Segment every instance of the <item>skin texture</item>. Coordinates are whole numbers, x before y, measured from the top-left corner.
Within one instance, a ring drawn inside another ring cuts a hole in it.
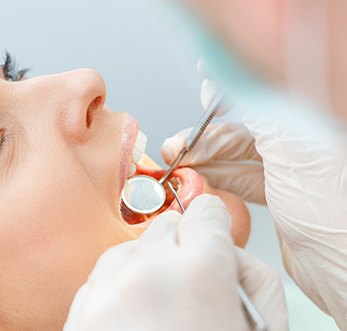
[[[105,88],[102,78],[92,70],[79,70],[56,75],[38,77],[19,82],[0,81],[1,127],[6,129],[9,136],[1,150],[0,221],[0,294],[0,318],[3,330],[60,330],[74,294],[93,267],[98,256],[109,247],[136,236],[119,219],[119,208],[115,202],[120,190],[119,174],[121,161],[122,141],[132,144],[133,137],[124,134],[130,116],[123,113],[112,113],[104,106]]]
[[[119,112],[112,113],[104,104],[106,91],[103,79],[94,70],[83,69],[59,74],[32,78],[18,82],[10,82],[0,79],[0,135],[7,134],[1,149],[0,157],[0,330],[22,331],[61,330],[74,295],[79,287],[85,282],[97,259],[107,248],[127,240],[137,238],[146,225],[130,226],[123,221],[120,215],[119,199],[122,186],[121,174],[127,175],[131,158],[131,152],[136,136],[137,124],[129,115]]]
[[[334,0],[322,1],[316,3],[298,0],[261,0],[254,2],[239,0],[181,0],[180,2],[192,9],[223,40],[227,47],[258,74],[275,83],[292,88],[322,106],[327,107],[347,123],[347,99],[345,94],[347,83],[347,49],[346,42],[347,20],[347,2],[343,0],[332,1]],[[303,41],[295,45],[292,51],[298,53],[300,61],[296,70],[299,76],[293,86],[293,79],[288,72],[287,64],[288,48],[288,31],[294,32],[294,37]],[[323,45],[324,60],[322,76],[318,76],[314,66],[316,59],[320,57],[320,50],[312,41],[309,29],[315,22],[316,17],[322,17],[325,27],[322,33],[319,24],[315,29],[319,36],[317,42]]]

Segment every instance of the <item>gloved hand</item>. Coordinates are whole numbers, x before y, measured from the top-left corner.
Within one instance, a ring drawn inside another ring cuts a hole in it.
[[[251,155],[259,162],[263,159],[265,178],[266,200],[275,221],[284,263],[288,272],[309,298],[313,301],[324,311],[333,316],[341,329],[347,329],[347,293],[345,289],[347,281],[347,157],[346,138],[342,141],[331,133],[327,123],[322,123],[310,114],[293,114],[291,121],[284,121],[275,115],[259,118],[254,114],[245,118],[243,122],[251,132],[252,138],[247,133],[237,134],[244,131],[244,125],[225,124],[213,126],[186,158],[185,165],[194,167],[197,171],[206,176],[210,183],[231,191],[249,200],[262,202],[262,200],[247,197],[260,197],[264,187],[260,180],[254,184],[247,181],[248,189],[243,187],[240,181],[235,180],[235,173],[240,156]],[[180,133],[166,141],[162,150],[165,161],[169,161],[181,147],[187,131]],[[217,92],[213,82],[204,82],[202,92],[203,104],[207,105]],[[244,173],[239,169],[241,181],[245,181]],[[244,169],[247,174],[249,165]],[[253,143],[255,138],[255,149]]]
[[[244,200],[258,203],[265,204],[264,183],[264,171],[261,158],[255,148],[255,142],[248,129],[241,123],[225,123],[221,124],[213,124],[208,127],[195,146],[183,159],[180,166],[187,166],[194,169],[203,176],[212,187],[228,191],[235,194]],[[191,133],[191,128],[182,131],[172,137],[165,140],[161,150],[164,160],[168,165],[172,163],[180,151],[186,138]],[[201,91],[201,100],[203,108],[207,108],[215,97],[219,89],[218,84],[211,80],[205,79],[202,84]],[[204,77],[208,77],[208,72],[201,58],[198,63],[198,72]],[[226,102],[222,102],[217,111],[220,115],[228,112],[231,106]]]
[[[202,330],[250,330],[239,298],[236,291],[236,283],[240,280],[246,290],[265,318],[271,330],[287,330],[287,319],[283,293],[280,281],[273,271],[250,255],[234,246],[230,234],[230,216],[219,198],[208,195],[202,195],[193,201],[183,216],[173,211],[161,214],[149,227],[138,240],[113,247],[101,256],[88,280],[77,292],[63,331],[102,331],[121,330],[164,331],[177,330],[187,331]]]
[[[274,218],[281,247],[283,260],[287,270],[306,295],[324,311],[333,316],[341,329],[347,330],[347,225],[346,221],[347,209],[347,141],[346,137],[341,141],[338,136],[332,136],[331,132],[323,127],[319,127],[315,130],[309,127],[305,133],[297,129],[298,117],[291,123],[284,124],[280,119],[248,117],[245,122],[256,140],[256,147],[263,160],[265,171],[265,179],[266,197],[269,208]]]
[[[264,171],[260,156],[255,149],[254,139],[250,134],[248,129],[242,124],[224,123],[220,124],[212,124],[208,127],[195,146],[183,159],[180,166],[187,166],[194,169],[205,178],[210,186],[216,188],[231,192],[235,194],[244,200],[258,203],[265,204],[264,183]],[[167,164],[172,164],[182,147],[186,138],[191,133],[191,128],[182,131],[172,137],[165,140],[161,150],[164,159]]]

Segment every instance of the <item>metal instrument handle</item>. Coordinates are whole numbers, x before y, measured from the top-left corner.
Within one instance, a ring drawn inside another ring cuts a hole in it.
[[[186,139],[184,145],[182,149],[170,167],[164,175],[159,181],[162,184],[167,180],[172,173],[179,165],[186,154],[193,148],[216,114],[219,106],[222,102],[225,95],[225,90],[220,90],[216,97],[211,103],[208,107],[192,130],[190,134]]]
[[[225,91],[224,90],[220,90],[216,97],[210,104],[207,109],[203,114],[196,125],[195,125],[190,134],[187,138],[185,142],[184,147],[189,151],[193,148],[216,114],[218,109],[221,104],[223,100],[225,95]]]

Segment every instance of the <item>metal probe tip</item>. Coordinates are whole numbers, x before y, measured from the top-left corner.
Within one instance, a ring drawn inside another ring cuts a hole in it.
[[[176,191],[170,181],[168,181],[168,184],[169,188],[172,192],[173,193],[176,200],[177,201],[180,208],[183,213],[185,212],[185,209],[181,201],[180,200],[178,195]]]

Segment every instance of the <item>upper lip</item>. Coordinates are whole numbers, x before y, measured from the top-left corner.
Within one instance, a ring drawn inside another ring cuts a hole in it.
[[[132,154],[136,140],[137,135],[139,130],[138,127],[139,127],[138,123],[136,119],[129,115],[129,116],[126,120],[127,122],[124,129],[122,136],[122,148],[123,146],[120,165],[120,192],[121,192],[125,184],[131,162],[132,162]]]

